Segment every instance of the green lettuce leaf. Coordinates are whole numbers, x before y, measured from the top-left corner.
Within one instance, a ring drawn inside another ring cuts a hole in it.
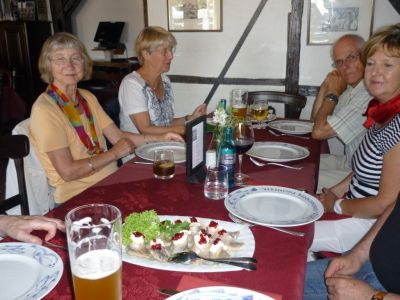
[[[134,212],[127,216],[124,223],[122,231],[122,244],[125,246],[131,243],[131,234],[134,232],[139,232],[144,235],[145,241],[147,243],[154,239],[158,237],[160,233],[160,221],[158,216],[155,210],[148,210],[140,213]]]

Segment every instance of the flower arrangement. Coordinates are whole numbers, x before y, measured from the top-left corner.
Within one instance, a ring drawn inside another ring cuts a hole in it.
[[[214,134],[213,138],[215,139],[218,146],[219,146],[223,139],[224,133],[224,129],[227,127],[233,127],[233,119],[231,114],[225,110],[224,106],[220,103],[214,113],[213,118],[213,122],[215,123]]]

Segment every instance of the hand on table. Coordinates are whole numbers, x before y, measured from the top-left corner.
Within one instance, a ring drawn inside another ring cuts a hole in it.
[[[113,153],[116,159],[118,159],[130,154],[134,152],[135,146],[132,140],[131,140],[127,138],[120,138],[117,142],[109,151],[109,152]]]
[[[166,133],[161,135],[161,140],[166,141],[170,141],[185,142],[181,135],[171,132]]]
[[[334,210],[333,208],[336,200],[339,199],[336,194],[333,193],[330,189],[324,188],[323,188],[321,194],[317,195],[319,199],[324,207],[324,211],[327,212],[334,212]]]
[[[42,216],[0,216],[0,228],[6,235],[20,241],[38,244],[41,245],[42,241],[39,237],[32,235],[31,232],[35,230],[41,230],[48,231],[44,239],[48,241],[54,237],[57,231],[57,229],[65,232],[65,227],[64,222],[58,219],[49,218]]]

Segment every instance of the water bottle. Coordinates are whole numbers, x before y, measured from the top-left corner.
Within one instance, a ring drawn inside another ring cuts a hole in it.
[[[234,171],[236,155],[236,149],[232,139],[232,129],[231,127],[227,127],[225,128],[224,129],[224,138],[220,147],[219,153],[220,159],[220,164],[225,166],[227,167],[228,175],[229,188],[233,188],[234,186]]]

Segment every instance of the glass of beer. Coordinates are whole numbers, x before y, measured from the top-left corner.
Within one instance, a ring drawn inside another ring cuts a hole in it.
[[[90,204],[78,207],[68,212],[65,218],[66,231],[68,243],[68,247],[75,299],[80,300],[101,299],[122,300],[122,247],[121,242],[122,238],[121,231],[122,225],[121,212],[117,207],[106,204]]]
[[[255,100],[253,104],[251,106],[251,113],[253,120],[257,121],[258,123],[257,127],[255,128],[260,129],[264,128],[266,127],[262,125],[262,121],[263,121],[267,120],[269,112],[269,105],[267,100]]]
[[[161,149],[156,149],[154,153],[153,172],[155,178],[160,179],[169,179],[174,177],[175,173],[175,166],[173,150]]]
[[[247,111],[248,91],[245,89],[233,89],[231,93],[231,111],[234,118],[240,121],[242,121],[245,119]]]

